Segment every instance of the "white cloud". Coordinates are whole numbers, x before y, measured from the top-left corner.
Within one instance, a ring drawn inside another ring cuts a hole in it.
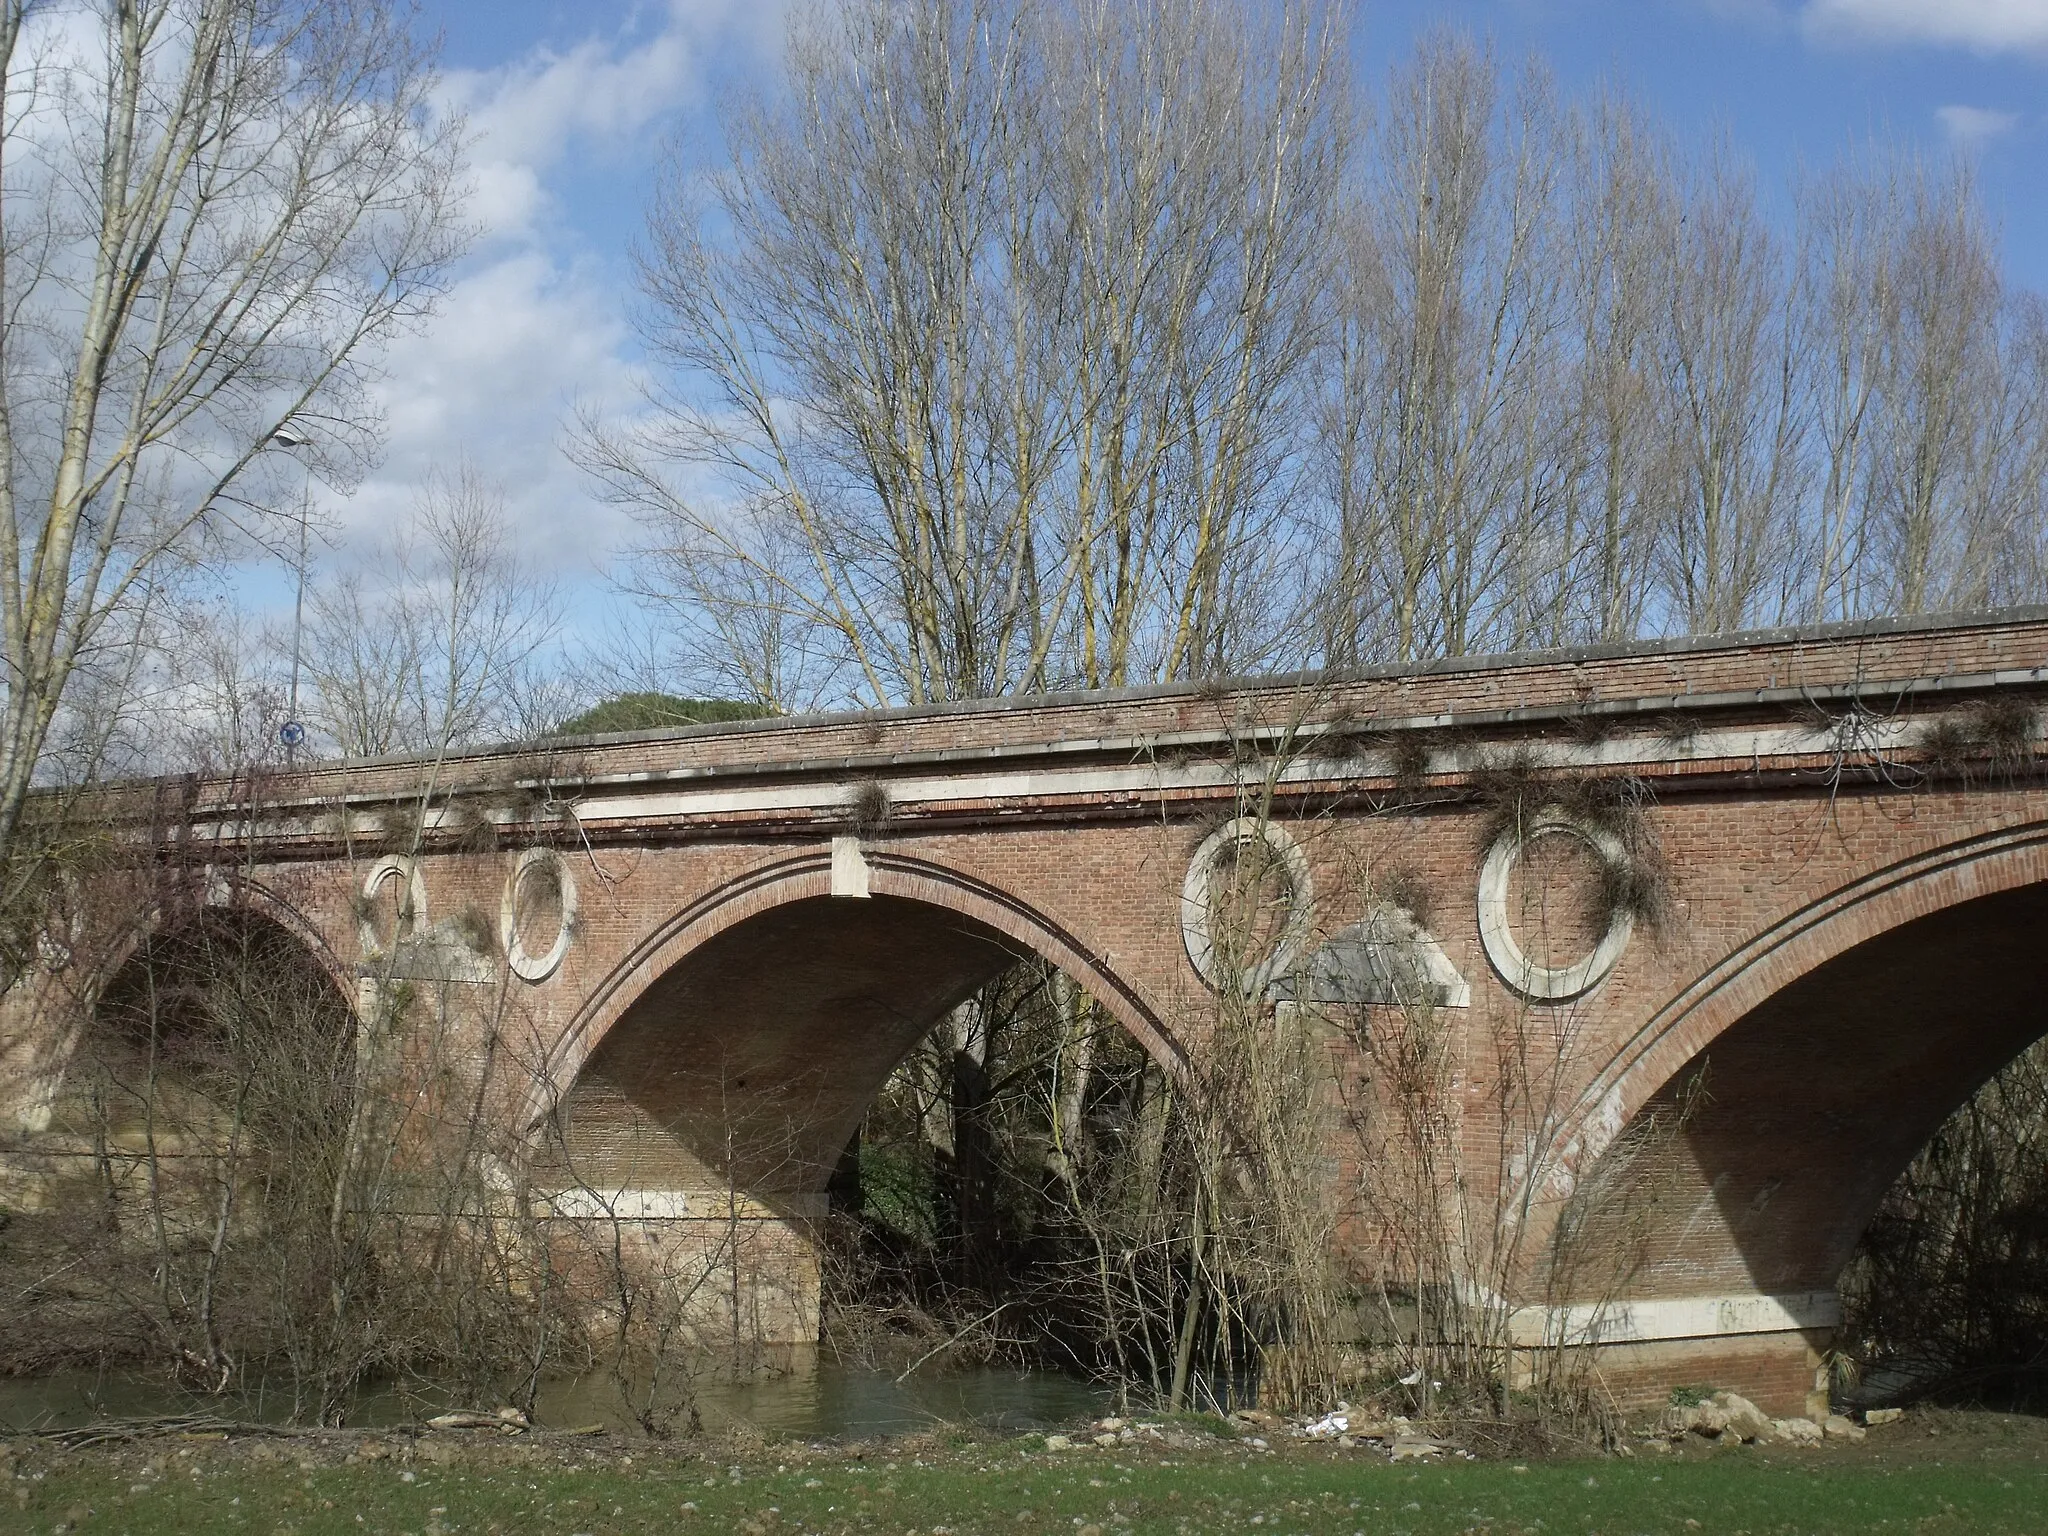
[[[640,130],[659,114],[684,103],[697,87],[694,42],[677,30],[666,29],[639,48],[615,42],[589,38],[564,53],[545,51],[495,70],[452,74],[446,83],[447,99],[467,112],[483,149],[514,164],[543,167],[555,165],[575,138],[617,141]]]
[[[2048,0],[1809,0],[1801,16],[1809,34],[1886,42],[1922,42],[1965,46],[1984,51],[2048,51]]]
[[[709,75],[723,49],[734,48],[756,56],[771,52],[784,7],[781,0],[746,5],[740,0],[671,0],[652,31],[642,34],[634,23],[610,38],[590,37],[565,50],[542,49],[493,69],[452,71],[442,85],[445,104],[466,114],[473,139],[472,159],[478,182],[478,215],[503,235],[523,230],[541,210],[545,175],[578,156],[608,158],[644,141],[647,131],[665,116],[703,103]]]
[[[580,155],[611,156],[665,114],[689,106],[700,92],[699,47],[679,26],[671,25],[636,44],[630,38],[588,39],[563,53],[546,49],[492,70],[453,72],[444,83],[444,102],[466,116],[472,139],[471,159],[476,183],[474,213],[500,239],[530,232],[547,205],[544,177]]]
[[[594,499],[559,447],[570,404],[583,401],[612,414],[632,411],[638,392],[621,252],[600,247],[572,224],[562,191],[577,181],[625,199],[669,119],[705,107],[710,70],[755,67],[761,58],[763,5],[742,12],[736,0],[675,0],[664,10],[640,13],[625,31],[560,50],[540,50],[494,69],[453,72],[445,83],[445,102],[467,114],[472,133],[470,216],[485,227],[480,247],[463,263],[436,314],[419,333],[399,338],[386,351],[379,395],[389,433],[382,465],[347,499],[325,498],[347,563],[405,520],[428,474],[467,458],[505,489],[509,522],[521,552],[594,597],[597,571],[632,535],[623,517]],[[638,213],[614,207],[607,246]]]
[[[1948,105],[1936,109],[1934,115],[1937,122],[1953,143],[1966,146],[1978,145],[2008,133],[2018,125],[2020,116],[2016,113],[1963,105]]]
[[[449,468],[464,455],[506,490],[508,515],[525,553],[571,581],[589,574],[628,531],[616,516],[593,500],[557,447],[563,416],[574,398],[624,410],[634,398],[636,370],[624,355],[629,335],[611,284],[594,265],[563,269],[545,252],[529,248],[479,266],[455,286],[429,329],[391,348],[380,393],[388,430],[385,462],[336,513],[351,543],[401,524],[419,487],[436,467]]]

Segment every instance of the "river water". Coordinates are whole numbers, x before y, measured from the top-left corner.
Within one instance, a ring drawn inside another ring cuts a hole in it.
[[[852,1439],[916,1431],[940,1423],[973,1424],[989,1430],[1014,1432],[1064,1423],[1106,1412],[1110,1396],[1097,1386],[1053,1373],[987,1367],[916,1375],[900,1384],[888,1373],[821,1364],[813,1371],[738,1383],[712,1382],[699,1388],[698,1405],[706,1429],[749,1427],[771,1438]],[[0,1430],[72,1428],[102,1420],[200,1414],[241,1421],[283,1421],[291,1412],[290,1394],[261,1384],[215,1397],[196,1394],[145,1376],[80,1373],[0,1380]],[[600,1377],[554,1381],[539,1394],[536,1414],[543,1425],[571,1427],[599,1424],[626,1432],[633,1426],[612,1385]],[[418,1421],[447,1406],[493,1408],[493,1403],[427,1405],[393,1391],[364,1394],[352,1424],[385,1427]]]

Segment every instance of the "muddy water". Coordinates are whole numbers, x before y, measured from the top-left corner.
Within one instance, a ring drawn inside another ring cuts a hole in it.
[[[1054,1374],[988,1368],[916,1375],[901,1384],[885,1373],[822,1365],[813,1372],[737,1384],[715,1383],[700,1388],[698,1404],[706,1429],[749,1426],[770,1437],[848,1439],[914,1431],[941,1422],[976,1424],[990,1430],[1017,1431],[1067,1422],[1106,1411],[1107,1395],[1092,1385]],[[290,1388],[262,1383],[217,1397],[194,1394],[143,1376],[75,1373],[32,1379],[0,1379],[0,1430],[77,1427],[97,1421],[200,1413],[240,1421],[285,1421],[293,1414]],[[536,1404],[541,1423],[561,1427],[597,1424],[628,1431],[632,1425],[612,1385],[599,1377],[552,1382]],[[365,1394],[351,1422],[363,1426],[389,1426],[417,1421],[451,1404],[388,1392]]]

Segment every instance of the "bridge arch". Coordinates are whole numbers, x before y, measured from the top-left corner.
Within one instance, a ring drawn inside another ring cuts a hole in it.
[[[228,1102],[253,1091],[339,1105],[345,1101],[357,1043],[353,990],[333,953],[290,903],[265,886],[239,881],[212,885],[189,901],[175,892],[117,933],[75,983],[76,993],[54,1005],[67,1021],[49,1032],[60,1051],[47,1084],[47,1129],[97,1145],[116,1162],[142,1164],[171,1150],[183,1159],[214,1142]]]
[[[1154,1058],[1171,1066],[1180,1052],[1154,1010],[1083,938],[1004,890],[954,869],[894,852],[864,853],[866,896],[833,895],[832,855],[820,849],[765,865],[709,891],[650,933],[603,980],[545,1060],[527,1104],[526,1123],[538,1131],[552,1113],[613,1120],[622,1144],[598,1148],[601,1167],[564,1170],[616,1188],[705,1188],[725,1181],[794,1214],[807,1212],[886,1076],[947,1010],[1018,961],[1035,956],[1060,969],[1122,1024]]]
[[[77,913],[55,915],[43,938],[39,962],[0,999],[0,1120],[33,1132],[47,1127],[70,1077],[78,1050],[92,1035],[108,995],[158,944],[173,948],[203,931],[219,937],[236,924],[276,936],[284,953],[315,969],[346,1003],[354,997],[353,977],[319,928],[288,895],[246,871],[206,868],[165,871],[152,898],[142,902],[83,903]]]
[[[153,898],[126,910],[115,922],[79,922],[75,936],[88,947],[81,955],[76,944],[60,944],[54,931],[45,958],[44,973],[61,979],[70,1003],[90,1014],[108,987],[153,943],[195,931],[199,925],[244,922],[260,923],[290,938],[345,999],[354,997],[355,973],[341,958],[324,929],[285,891],[247,869],[210,866],[166,871]]]
[[[2048,1030],[2048,823],[2000,830],[1896,862],[1785,918],[1696,979],[1629,1040],[1581,1101],[1551,1194],[1579,1202],[1548,1245],[1553,1278],[1585,1267],[1562,1251],[1567,1240],[1627,1267],[1625,1280],[1606,1274],[1630,1299],[1759,1296],[1794,1298],[1787,1320],[1827,1326],[1837,1277],[1886,1191],[1943,1120],[2000,1068]]]

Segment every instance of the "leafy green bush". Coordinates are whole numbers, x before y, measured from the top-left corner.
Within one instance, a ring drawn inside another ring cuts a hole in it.
[[[662,729],[773,717],[778,711],[757,702],[723,699],[689,699],[656,692],[631,692],[615,695],[560,723],[552,734],[560,736],[580,736]]]

